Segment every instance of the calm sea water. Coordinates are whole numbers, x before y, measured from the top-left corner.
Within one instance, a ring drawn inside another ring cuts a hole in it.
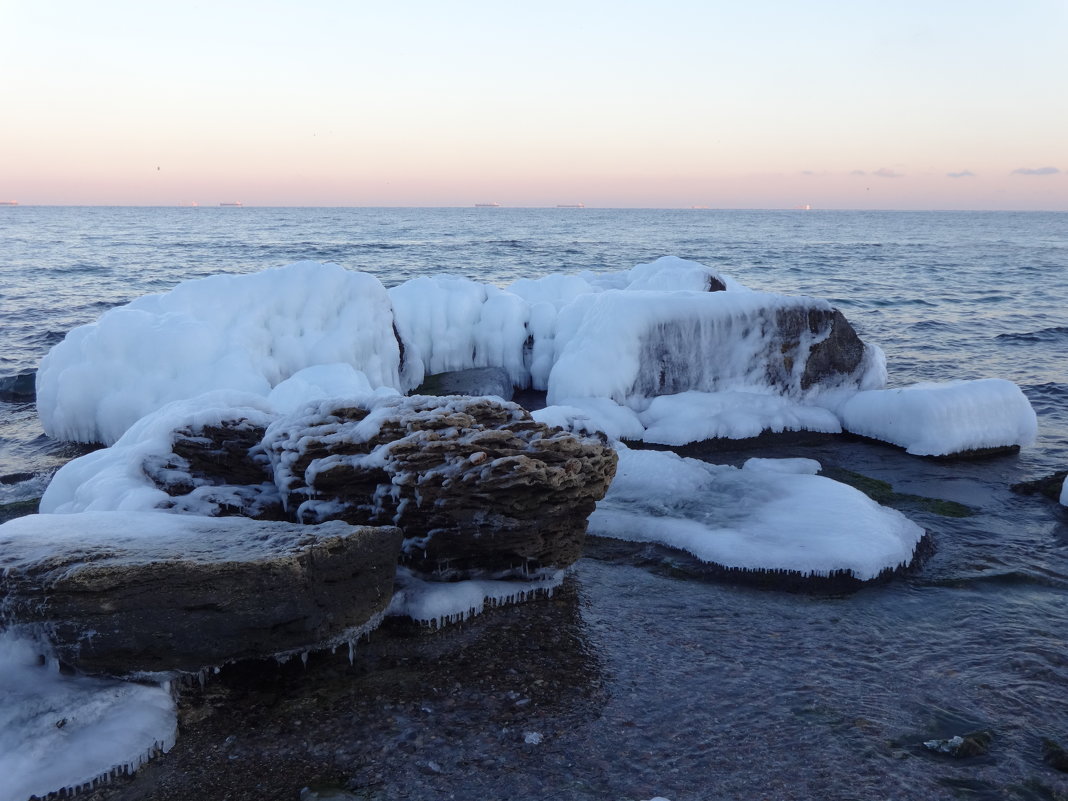
[[[954,213],[461,209],[55,208],[0,207],[0,381],[31,370],[66,331],[144,293],[164,291],[181,280],[219,273],[245,273],[308,258],[375,273],[388,286],[418,275],[448,272],[500,284],[553,272],[622,269],[669,253],[708,264],[755,288],[825,297],[841,308],[865,339],[886,349],[892,383],[1000,376],[1020,383],[1040,416],[1040,442],[1018,455],[973,463],[924,461],[873,444],[855,443],[796,453],[889,481],[900,491],[969,503],[978,514],[960,520],[909,510],[934,538],[936,554],[910,576],[843,598],[815,598],[688,581],[586,559],[573,576],[575,608],[567,633],[597,665],[596,692],[575,691],[573,703],[510,712],[506,726],[487,705],[422,725],[449,733],[435,751],[440,774],[376,750],[317,757],[342,774],[360,772],[343,760],[377,760],[384,797],[429,798],[510,790],[512,798],[646,798],[657,792],[670,798],[1041,798],[1068,797],[1068,778],[1041,763],[1041,739],[1050,736],[1068,747],[1068,515],[1055,504],[1010,494],[1008,484],[1068,467],[1068,215],[1053,213]],[[74,451],[41,435],[31,403],[0,403],[0,504],[39,495],[51,471]],[[989,756],[963,763],[926,756],[912,747],[922,736],[949,735],[970,728],[988,728],[996,735]],[[477,730],[503,731],[534,712],[553,747],[540,750],[506,739],[476,744]],[[487,766],[464,777],[464,748],[513,749],[518,789]],[[396,717],[368,711],[366,725],[389,729]]]

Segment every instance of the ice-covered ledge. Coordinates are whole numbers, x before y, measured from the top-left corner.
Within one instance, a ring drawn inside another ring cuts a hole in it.
[[[1016,384],[1002,379],[983,379],[944,383],[924,383],[902,388],[859,392],[845,400],[838,409],[844,430],[903,447],[910,454],[926,456],[947,456],[994,449],[1014,448],[1033,444],[1037,434],[1037,417],[1030,403]]]

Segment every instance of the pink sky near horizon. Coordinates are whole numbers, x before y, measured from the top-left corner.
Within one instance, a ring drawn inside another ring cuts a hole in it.
[[[1067,72],[1068,5],[1060,0],[1023,0],[1010,10],[996,2],[884,3],[772,0],[746,8],[719,2],[668,2],[654,10],[640,3],[555,3],[513,9],[490,2],[420,3],[392,10],[340,2],[207,4],[155,7],[117,0],[88,4],[50,0],[28,4],[0,0],[0,46],[14,65],[0,87],[0,200],[63,205],[208,205],[237,200],[249,205],[557,205],[743,208],[1068,209],[1068,106],[1062,98]]]

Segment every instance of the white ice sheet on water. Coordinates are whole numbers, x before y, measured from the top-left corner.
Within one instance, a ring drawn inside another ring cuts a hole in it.
[[[590,519],[589,533],[626,540],[658,543],[685,550],[704,561],[730,568],[797,571],[803,575],[824,575],[845,570],[864,581],[910,561],[924,530],[895,510],[883,507],[853,488],[821,476],[738,469],[681,457],[671,452],[632,450],[618,445],[620,460],[615,479]]]
[[[60,674],[55,663],[40,663],[40,649],[32,642],[5,632],[0,633],[0,801],[24,801],[29,797],[79,787],[113,771],[134,770],[156,750],[168,750],[174,743],[178,725],[175,704],[168,687]]]

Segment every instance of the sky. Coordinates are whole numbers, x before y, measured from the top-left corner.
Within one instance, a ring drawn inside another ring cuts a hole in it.
[[[608,207],[960,209],[1068,209],[1068,0],[722,0],[641,2],[584,0],[406,2],[225,0],[169,2],[104,0],[0,0],[0,201],[66,205],[171,205],[239,201],[247,205],[468,206],[478,202],[530,207],[574,203]]]

